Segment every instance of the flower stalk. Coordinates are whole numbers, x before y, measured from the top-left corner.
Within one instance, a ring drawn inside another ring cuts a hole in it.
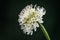
[[[39,25],[39,26],[41,29],[43,33],[47,40],[51,40],[48,33],[43,25],[37,21],[37,22]]]

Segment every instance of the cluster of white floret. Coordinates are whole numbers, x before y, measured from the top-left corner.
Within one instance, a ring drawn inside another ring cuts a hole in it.
[[[46,11],[43,7],[37,6],[35,5],[34,7],[31,3],[31,5],[27,5],[19,14],[19,18],[18,21],[20,26],[21,24],[21,30],[22,28],[23,32],[28,34],[29,36],[29,34],[32,35],[33,34],[33,30],[36,31],[38,29],[36,28],[40,26],[37,24],[37,20],[39,23],[43,23],[43,19],[42,21],[43,17],[42,19],[43,15],[45,15]]]

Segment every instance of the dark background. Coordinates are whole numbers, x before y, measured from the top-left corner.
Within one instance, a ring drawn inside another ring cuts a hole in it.
[[[59,32],[60,34],[59,26],[60,28],[59,23],[59,18],[60,20],[59,15],[59,1],[57,0],[1,0],[0,3],[0,11],[1,9],[0,16],[0,40],[46,40],[46,39],[43,34],[41,30],[39,29],[41,28],[37,28],[37,31],[33,33],[32,37],[31,35],[27,35],[23,33],[23,32],[20,28],[20,27],[18,23],[18,15],[23,8],[27,5],[31,4],[35,5],[36,3],[37,5],[42,7],[43,6],[46,10],[47,11],[45,16],[43,16],[44,20],[43,18],[44,22],[43,25],[44,25],[49,34],[51,38],[51,40],[60,40],[59,36],[60,38],[60,36]]]

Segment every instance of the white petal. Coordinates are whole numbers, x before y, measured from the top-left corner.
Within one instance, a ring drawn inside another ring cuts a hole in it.
[[[27,35],[31,34],[29,33],[31,32],[27,32]]]
[[[31,31],[31,36],[33,33],[33,31]]]

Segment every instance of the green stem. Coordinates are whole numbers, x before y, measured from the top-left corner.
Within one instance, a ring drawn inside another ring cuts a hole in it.
[[[50,38],[48,34],[48,33],[44,27],[41,23],[37,22],[39,25],[43,33],[47,40],[50,40]]]

